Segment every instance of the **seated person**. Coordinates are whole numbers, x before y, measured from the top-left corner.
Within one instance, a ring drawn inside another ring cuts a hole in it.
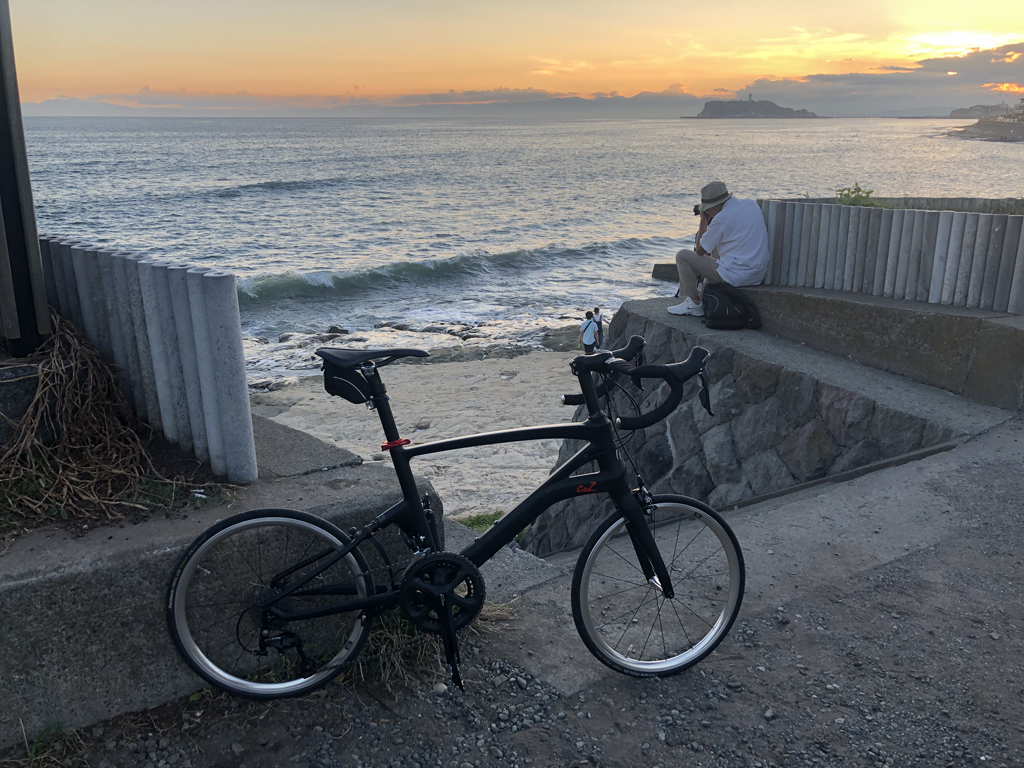
[[[726,282],[737,287],[757,285],[763,282],[769,265],[769,252],[767,231],[761,209],[754,200],[734,198],[723,182],[714,181],[702,188],[699,208],[700,222],[694,250],[684,249],[675,254],[679,280],[679,297],[683,298],[682,303],[668,308],[669,313],[680,315],[703,316],[704,310],[698,287],[698,276],[709,283]]]

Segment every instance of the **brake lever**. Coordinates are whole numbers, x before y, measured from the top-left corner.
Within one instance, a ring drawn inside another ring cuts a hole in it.
[[[715,416],[710,401],[710,390],[707,375],[706,367],[702,367],[699,373],[701,387],[699,393],[699,399],[702,405],[709,415]]]

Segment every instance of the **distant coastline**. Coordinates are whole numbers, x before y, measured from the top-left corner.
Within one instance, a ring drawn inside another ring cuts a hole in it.
[[[1024,141],[1024,122],[979,119],[975,124],[950,131],[949,135],[965,138],[1005,142],[1019,142]]]

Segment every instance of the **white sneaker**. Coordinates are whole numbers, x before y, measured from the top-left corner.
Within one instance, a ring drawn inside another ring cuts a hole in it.
[[[682,303],[677,305],[668,307],[668,312],[675,315],[686,315],[698,317],[704,316],[703,304],[695,302],[687,296]]]

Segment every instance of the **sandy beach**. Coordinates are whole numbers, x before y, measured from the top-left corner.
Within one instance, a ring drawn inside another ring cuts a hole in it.
[[[580,391],[568,365],[577,352],[538,351],[514,358],[425,365],[390,365],[381,371],[401,435],[415,442],[427,442],[481,432],[571,421],[575,408],[561,405],[559,395]],[[550,440],[482,447],[418,458],[412,465],[416,473],[430,480],[443,500],[446,516],[457,518],[511,509],[546,478],[555,463],[560,441]],[[283,390],[254,394],[251,398],[253,412],[354,452],[366,461],[390,461],[380,450],[383,435],[377,415],[363,407],[325,393],[321,376],[310,376]]]

